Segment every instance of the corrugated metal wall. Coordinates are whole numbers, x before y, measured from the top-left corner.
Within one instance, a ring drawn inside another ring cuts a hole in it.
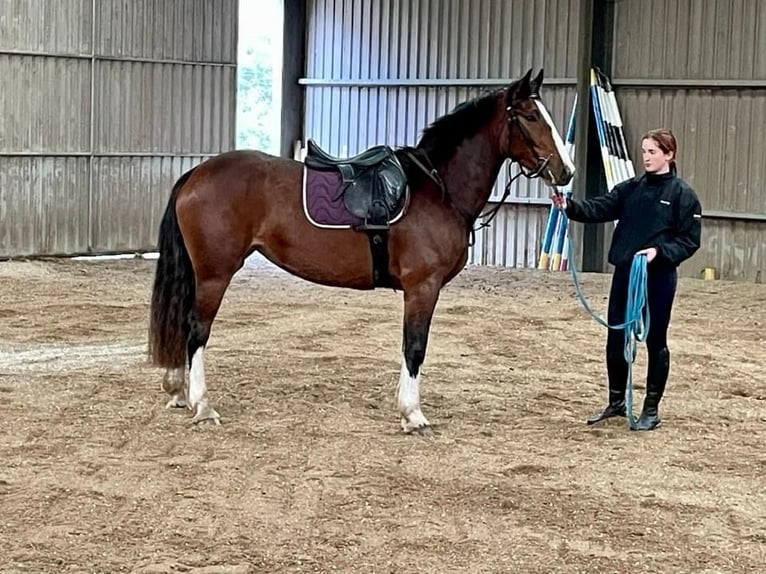
[[[0,0],[0,120],[0,257],[147,250],[155,246],[157,226],[173,182],[183,172],[202,159],[234,147],[236,80],[237,0],[132,0]]]
[[[640,136],[652,127],[670,127],[679,139],[679,173],[695,188],[703,205],[703,247],[681,270],[684,275],[698,276],[703,267],[714,266],[722,278],[754,281],[766,272],[766,0],[653,0],[649,3],[619,2],[615,4],[615,47],[612,73],[617,97],[625,122],[626,135],[634,162],[640,165]]]
[[[531,68],[545,67],[546,84],[542,95],[562,133],[565,129],[575,92],[578,0],[322,0],[311,0],[308,9],[307,77],[300,81],[307,89],[305,134],[335,155],[350,155],[376,144],[415,145],[423,128],[462,101],[480,94],[482,90],[504,86]],[[548,191],[538,182],[518,181],[508,205],[502,208],[491,227],[480,232],[470,256],[473,263],[526,267],[535,265],[542,231],[550,204]],[[500,191],[507,181],[505,167],[498,180]]]

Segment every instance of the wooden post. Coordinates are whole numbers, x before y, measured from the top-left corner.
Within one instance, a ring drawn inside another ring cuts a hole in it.
[[[280,155],[287,158],[293,158],[295,141],[303,139],[304,104],[305,106],[304,88],[298,83],[305,73],[306,29],[306,0],[284,0],[283,21],[283,52]]]

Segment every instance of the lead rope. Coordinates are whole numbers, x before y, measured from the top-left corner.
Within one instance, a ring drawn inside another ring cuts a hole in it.
[[[573,243],[567,226],[567,232],[569,239],[569,265],[577,296],[582,305],[591,317],[599,324],[609,329],[624,330],[624,357],[628,365],[628,375],[626,387],[626,416],[630,430],[637,430],[637,419],[633,415],[633,395],[632,366],[636,357],[638,343],[646,340],[649,331],[650,319],[648,300],[647,261],[645,253],[635,255],[631,265],[624,323],[617,325],[611,325],[599,315],[592,310],[581,289],[574,261],[574,254]],[[562,209],[562,216],[567,217]]]

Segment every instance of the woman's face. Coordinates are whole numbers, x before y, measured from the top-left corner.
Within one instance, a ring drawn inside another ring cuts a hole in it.
[[[661,174],[670,171],[670,165],[673,159],[673,152],[666,153],[662,151],[655,140],[651,138],[647,138],[642,141],[642,153],[645,172]]]

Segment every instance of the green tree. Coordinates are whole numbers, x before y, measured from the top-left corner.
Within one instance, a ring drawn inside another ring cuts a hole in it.
[[[273,134],[278,107],[274,102],[273,78],[274,70],[271,38],[260,36],[252,46],[247,47],[241,55],[238,65],[237,148],[252,148],[270,152],[274,143]]]

